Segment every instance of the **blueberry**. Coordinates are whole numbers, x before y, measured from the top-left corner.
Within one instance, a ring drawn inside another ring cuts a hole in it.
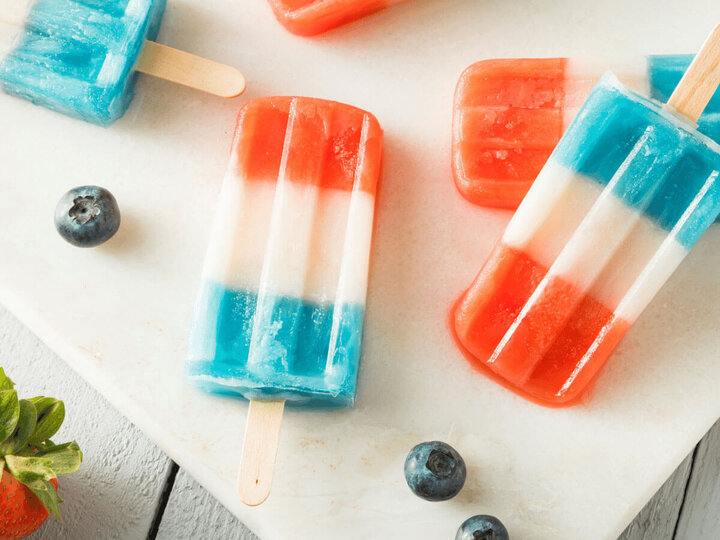
[[[430,501],[442,501],[450,499],[459,493],[465,483],[466,475],[466,467],[464,461],[457,451],[446,443],[436,441],[420,443],[414,447],[407,456],[405,463],[405,476],[409,487],[417,496]]]
[[[466,520],[459,529],[454,540],[509,540],[509,535],[506,528],[497,518],[487,515],[476,515]]]
[[[58,203],[55,212],[55,226],[60,235],[68,242],[79,247],[92,247],[102,244],[116,233],[120,225],[120,212],[115,197],[107,190],[97,186],[82,186],[73,189],[64,194]]]

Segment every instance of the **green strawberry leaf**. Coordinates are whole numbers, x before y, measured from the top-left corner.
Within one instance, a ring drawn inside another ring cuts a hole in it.
[[[23,483],[38,478],[49,480],[57,476],[53,471],[51,466],[52,462],[42,457],[25,457],[13,455],[6,455],[5,460],[9,470],[13,476]]]
[[[14,382],[8,377],[6,375],[3,368],[0,368],[0,391],[5,390],[12,390],[14,387]]]
[[[39,445],[54,435],[58,430],[64,421],[65,413],[64,403],[60,400],[53,398],[40,396],[30,399],[37,411],[37,426],[29,439],[29,443],[35,445]]]
[[[33,403],[28,400],[23,399],[19,401],[19,419],[15,429],[11,436],[6,440],[0,444],[0,455],[13,454],[26,447],[29,438],[36,426],[37,416]]]
[[[14,432],[19,420],[20,410],[17,392],[14,390],[2,390],[0,393],[0,441],[6,441]]]
[[[18,451],[27,446],[30,437],[36,427],[37,417],[37,413],[35,407],[31,401],[23,399],[19,400],[20,412],[19,421],[13,436],[15,442],[11,451],[13,453]]]
[[[71,442],[52,446],[49,450],[41,451],[38,455],[44,460],[49,461],[51,469],[58,475],[70,474],[78,470],[81,465],[83,455],[75,441]]]

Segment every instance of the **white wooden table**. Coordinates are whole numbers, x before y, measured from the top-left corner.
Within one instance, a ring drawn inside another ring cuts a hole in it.
[[[4,309],[0,306],[0,364],[15,382],[22,395],[44,394],[64,399],[67,410],[67,418],[57,437],[59,441],[76,438],[86,456],[80,472],[61,480],[60,492],[65,502],[61,508],[64,518],[62,524],[51,518],[32,538],[47,540],[124,539],[161,539],[170,540],[193,539],[256,540],[255,536],[200,486],[150,442],[144,435],[117,412],[60,359]],[[720,422],[718,422],[683,462],[622,535],[622,540],[699,540],[720,538]]]

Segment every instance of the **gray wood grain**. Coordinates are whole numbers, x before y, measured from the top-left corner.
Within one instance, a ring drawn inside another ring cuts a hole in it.
[[[205,540],[258,540],[258,538],[193,479],[181,469],[178,474],[158,531],[157,540],[188,540],[201,538]]]
[[[697,450],[695,461],[687,488],[685,503],[681,513],[677,529],[676,540],[690,540],[715,539],[720,538],[720,421],[718,421],[700,443]]]
[[[2,307],[0,307],[0,364],[14,381],[21,397],[47,395],[63,399],[66,407],[66,420],[54,440],[62,442],[76,439],[84,455],[83,465],[77,473],[60,478],[59,491],[65,502],[61,505],[62,523],[52,517],[31,537],[40,540],[129,539],[145,539],[154,517],[154,513],[171,461],[137,429],[118,413],[94,390]]]
[[[626,529],[618,540],[672,540],[679,513],[683,503],[685,489],[690,473],[693,457],[691,452],[671,476]]]

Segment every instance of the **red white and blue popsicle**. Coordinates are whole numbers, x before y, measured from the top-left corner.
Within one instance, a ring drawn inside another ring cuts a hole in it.
[[[381,172],[382,131],[376,119],[365,111],[339,103],[309,98],[280,97],[256,99],[243,106],[239,116],[233,151],[224,182],[191,329],[185,375],[191,384],[211,392],[236,395],[252,400],[244,453],[254,444],[253,418],[272,421],[277,435],[283,402],[300,406],[345,407],[354,405],[359,367],[377,183]],[[247,504],[260,504],[270,489],[267,474],[259,488],[255,479],[244,485],[241,474],[241,491]],[[266,460],[275,453],[267,449],[258,458]]]
[[[627,89],[611,74],[597,85],[541,171],[487,262],[456,306],[453,329],[460,344],[476,365],[487,367],[513,389],[546,405],[571,404],[587,389],[616,345],[703,233],[720,213],[720,145],[695,129],[694,124],[720,82],[720,30],[718,26],[665,107]]]

